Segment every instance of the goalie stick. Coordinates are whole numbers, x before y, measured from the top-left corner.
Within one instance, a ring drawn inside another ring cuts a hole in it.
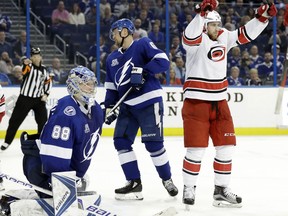
[[[277,99],[276,101],[275,114],[280,114],[280,111],[282,103],[283,98],[284,90],[286,83],[287,76],[288,64],[288,49],[287,47],[286,56],[286,57],[283,64],[284,64],[283,74],[282,75],[282,79],[281,83],[279,87]]]

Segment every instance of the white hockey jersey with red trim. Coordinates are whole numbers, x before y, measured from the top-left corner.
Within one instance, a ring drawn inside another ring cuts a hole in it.
[[[184,97],[187,98],[197,99],[211,101],[219,101],[227,98],[227,92],[228,83],[226,78],[227,56],[228,51],[235,46],[247,43],[253,40],[264,30],[268,23],[263,23],[255,18],[251,20],[245,25],[234,31],[229,31],[223,28],[220,31],[218,35],[217,41],[212,41],[204,31],[203,33],[204,22],[204,18],[197,14],[187,27],[183,33],[182,42],[186,52],[186,73],[185,82],[183,87],[184,93]]]

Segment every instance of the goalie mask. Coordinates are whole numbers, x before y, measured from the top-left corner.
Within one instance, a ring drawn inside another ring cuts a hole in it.
[[[94,100],[96,92],[96,87],[98,83],[96,78],[94,72],[93,72],[87,68],[82,66],[77,67],[70,70],[68,78],[66,82],[67,86],[68,93],[72,96],[74,96],[76,99],[85,104],[90,105],[94,104]]]

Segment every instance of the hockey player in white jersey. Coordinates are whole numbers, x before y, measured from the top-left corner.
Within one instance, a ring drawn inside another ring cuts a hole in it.
[[[169,61],[167,56],[162,50],[158,49],[152,41],[146,37],[133,41],[133,35],[135,28],[131,20],[127,19],[121,19],[112,24],[110,32],[110,37],[120,48],[109,55],[107,59],[107,74],[105,83],[105,87],[107,91],[104,103],[106,108],[108,108],[116,104],[119,99],[132,87],[133,89],[121,105],[114,133],[114,146],[118,152],[119,160],[127,181],[126,186],[115,190],[117,200],[133,199],[142,200],[142,185],[140,173],[136,157],[132,147],[139,128],[141,129],[141,140],[145,145],[146,150],[149,152],[154,165],[163,184],[170,196],[177,196],[178,190],[171,178],[171,173],[169,161],[163,140],[163,106],[162,89],[159,81],[154,75],[169,70]],[[116,112],[113,119],[108,119],[107,123],[111,123],[117,116]]]
[[[235,46],[247,43],[256,38],[265,28],[268,24],[268,19],[276,15],[277,10],[274,4],[269,5],[267,4],[261,5],[256,12],[256,17],[243,26],[234,31],[229,31],[221,27],[221,17],[215,10],[219,3],[215,0],[204,0],[201,4],[196,6],[196,11],[198,13],[185,29],[182,40],[183,45],[187,52],[186,65],[186,73],[185,82],[183,87],[184,93],[184,102],[182,110],[182,114],[184,129],[184,146],[187,148],[183,163],[183,181],[184,185],[183,198],[183,203],[189,206],[194,204],[195,200],[195,193],[197,177],[200,171],[201,163],[205,150],[208,146],[209,135],[211,137],[216,153],[214,160],[214,183],[215,187],[213,196],[214,200],[213,205],[217,207],[241,207],[242,198],[230,191],[229,186],[232,168],[232,156],[236,143],[234,127],[228,104],[226,100],[228,83],[226,78],[227,58],[228,51]]]
[[[49,118],[43,129],[39,139],[34,135],[29,135],[25,132],[23,132],[20,139],[22,152],[24,153],[23,164],[24,174],[30,183],[51,191],[51,172],[76,171],[77,184],[78,190],[85,190],[87,185],[86,173],[90,165],[92,156],[95,150],[102,132],[103,114],[99,104],[95,101],[95,97],[97,81],[94,73],[86,67],[79,66],[70,70],[68,78],[66,82],[69,95],[59,99],[57,105],[50,110]],[[47,198],[46,194],[38,192],[40,198]]]

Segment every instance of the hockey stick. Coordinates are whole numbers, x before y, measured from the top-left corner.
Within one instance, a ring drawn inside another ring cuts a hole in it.
[[[170,207],[166,209],[165,209],[158,213],[153,215],[154,216],[173,216],[177,214],[176,208],[174,207]]]
[[[30,183],[20,180],[20,179],[10,175],[6,174],[2,172],[0,172],[0,177],[2,178],[10,181],[28,188],[31,189],[41,192],[47,195],[53,196],[52,191],[48,190]],[[77,191],[77,196],[81,196],[94,195],[98,192],[94,191],[79,191],[78,193]]]
[[[2,172],[0,172],[0,177],[2,177],[2,178],[10,181],[23,186],[40,192],[44,193],[44,194],[52,196],[52,191],[45,189],[35,185],[21,180],[13,176],[11,176]]]
[[[107,115],[111,114],[111,112],[112,114],[114,110],[115,111],[121,104],[132,90],[133,88],[134,87],[130,87],[127,91],[119,100],[109,112]]]
[[[284,61],[284,68],[282,76],[282,80],[280,85],[279,87],[277,99],[276,104],[275,110],[275,114],[280,114],[280,111],[282,103],[284,91],[286,83],[287,76],[288,64],[288,49],[287,47],[286,55],[286,59]]]

